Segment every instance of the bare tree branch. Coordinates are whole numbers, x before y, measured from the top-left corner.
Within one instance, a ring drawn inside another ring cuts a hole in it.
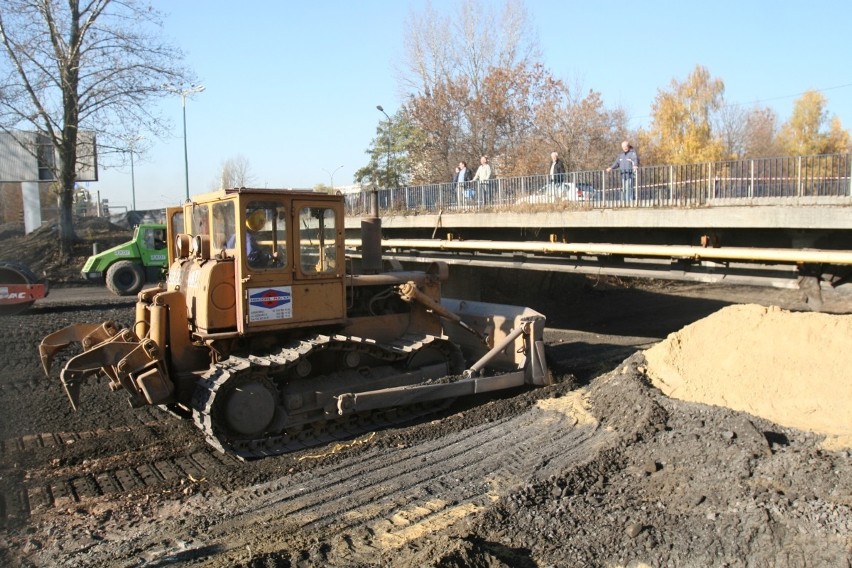
[[[60,158],[53,176],[60,182],[60,230],[63,253],[74,239],[72,208],[72,199],[78,163],[78,137],[81,131],[91,132],[98,139],[100,162],[126,155],[126,139],[129,133],[159,135],[167,128],[163,119],[152,111],[151,99],[169,95],[168,85],[185,85],[193,80],[191,73],[182,66],[183,53],[159,37],[160,14],[143,0],[5,0],[0,17],[0,83],[5,86],[0,101],[0,131],[32,130],[51,139]]]

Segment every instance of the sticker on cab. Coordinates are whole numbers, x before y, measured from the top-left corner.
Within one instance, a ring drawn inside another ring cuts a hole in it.
[[[248,314],[250,322],[266,321],[292,318],[292,286],[285,286],[283,287],[255,288],[249,290],[249,305]]]

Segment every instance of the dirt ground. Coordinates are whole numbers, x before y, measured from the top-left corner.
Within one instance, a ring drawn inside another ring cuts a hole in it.
[[[829,432],[767,420],[759,409],[738,410],[715,397],[703,402],[673,398],[659,382],[663,360],[686,382],[702,381],[687,374],[698,367],[709,382],[718,369],[739,367],[721,357],[719,347],[744,344],[744,337],[764,337],[776,345],[787,340],[774,333],[808,310],[801,293],[791,290],[553,278],[541,280],[523,301],[548,315],[547,354],[556,385],[455,402],[452,407],[414,423],[379,430],[345,442],[251,462],[240,462],[211,449],[191,423],[156,409],[130,409],[123,398],[94,379],[82,387],[80,412],[72,412],[55,372],[47,379],[38,365],[37,346],[42,336],[71,322],[113,320],[126,327],[133,322],[132,300],[105,295],[83,300],[72,291],[47,298],[25,314],[0,318],[0,519],[3,535],[0,564],[11,566],[197,566],[201,567],[412,566],[468,567],[634,566],[851,566],[852,557],[852,450],[841,443],[826,444]],[[815,361],[836,360],[851,316],[824,315],[837,327],[798,322],[796,329],[815,329],[816,333],[795,333],[796,349],[819,354]],[[728,333],[701,334],[724,307],[741,305],[777,306],[778,321],[741,319],[726,322]],[[818,367],[797,367],[794,382],[834,381],[837,393],[849,392],[850,367]],[[836,313],[850,313],[848,298],[828,298]],[[749,369],[776,365],[755,351]],[[801,395],[782,390],[771,395],[783,401]],[[833,411],[852,416],[849,406]],[[1,248],[17,237],[4,237]]]
[[[12,224],[0,225],[0,260],[23,262],[38,278],[48,278],[51,284],[60,286],[86,284],[80,275],[80,270],[88,257],[93,253],[93,244],[98,243],[100,251],[132,239],[132,230],[122,228],[112,224],[105,218],[80,218],[75,228],[79,238],[78,243],[74,246],[71,258],[60,257],[57,228],[55,225],[45,225],[28,235],[24,235],[22,226]]]

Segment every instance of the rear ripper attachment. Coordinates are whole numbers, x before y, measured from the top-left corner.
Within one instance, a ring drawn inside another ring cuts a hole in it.
[[[74,409],[80,407],[81,385],[89,376],[106,376],[110,389],[127,391],[132,406],[162,405],[183,417],[191,417],[213,447],[243,458],[263,457],[343,438],[422,414],[437,403],[465,395],[551,382],[543,351],[544,316],[528,308],[441,298],[441,283],[448,278],[448,266],[437,262],[423,272],[395,270],[383,272],[381,258],[367,259],[361,275],[352,270],[353,263],[344,257],[343,197],[306,192],[239,188],[202,195],[169,213],[170,240],[175,243],[167,284],[139,292],[133,329],[119,329],[112,323],[72,325],[44,337],[39,351],[46,374],[57,354],[74,343],[83,349],[65,363],[59,375]]]

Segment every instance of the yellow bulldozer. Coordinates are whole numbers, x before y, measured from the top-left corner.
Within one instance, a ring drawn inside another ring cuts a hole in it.
[[[343,196],[304,191],[237,188],[200,195],[168,211],[169,269],[166,283],[139,291],[133,328],[120,329],[112,322],[72,325],[46,336],[39,347],[44,371],[49,374],[53,361],[64,348],[78,344],[59,374],[74,409],[80,406],[81,383],[91,376],[106,376],[110,389],[126,391],[132,406],[160,405],[182,417],[191,418],[214,447],[242,458],[263,457],[350,436],[459,396],[529,385],[550,383],[542,339],[545,317],[529,308],[440,297],[450,269],[443,263],[433,263],[424,271],[408,271],[382,257],[378,202],[373,193],[369,215],[361,220],[361,255],[346,253]]]

